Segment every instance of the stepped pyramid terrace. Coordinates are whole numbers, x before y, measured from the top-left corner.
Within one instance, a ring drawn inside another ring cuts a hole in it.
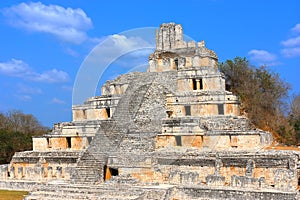
[[[74,105],[72,109],[73,121],[55,124],[51,133],[33,139],[33,151],[16,152],[9,165],[0,165],[0,188],[31,191],[25,200],[44,199],[161,199],[169,200],[195,199],[299,199],[298,185],[299,179],[299,150],[277,150],[273,145],[272,135],[253,126],[246,117],[241,115],[239,98],[225,89],[225,77],[217,68],[218,58],[215,52],[206,48],[205,42],[184,41],[182,26],[174,23],[161,24],[156,34],[156,49],[149,57],[149,66],[146,73],[136,72],[122,75],[114,80],[108,81],[102,86],[102,95],[89,98],[81,105]]]

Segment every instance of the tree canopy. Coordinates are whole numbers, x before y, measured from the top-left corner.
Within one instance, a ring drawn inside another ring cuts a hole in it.
[[[228,60],[225,62],[219,64],[219,70],[225,75],[226,85],[226,89],[232,92],[240,97],[242,114],[246,115],[254,125],[264,130],[272,132],[275,137],[281,142],[288,144],[294,144],[298,141],[296,139],[295,128],[287,116],[288,106],[286,102],[290,88],[289,84],[280,78],[278,74],[270,71],[266,66],[255,67],[250,65],[248,59],[237,57],[232,60]]]
[[[294,96],[292,100],[290,112],[289,116],[289,120],[291,124],[294,128],[297,142],[299,143],[300,141],[300,94]]]
[[[13,110],[6,113],[0,113],[0,164],[7,163],[10,161],[15,152],[19,151],[32,150],[32,136],[41,135],[47,133],[48,129],[40,124],[34,116],[30,114],[25,114],[20,111]]]

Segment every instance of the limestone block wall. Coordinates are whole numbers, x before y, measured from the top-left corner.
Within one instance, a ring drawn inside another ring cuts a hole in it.
[[[189,117],[169,118],[162,120],[162,126],[161,133],[158,134],[156,138],[156,148],[163,148],[174,147],[178,148],[182,147],[187,148],[193,148],[217,151],[227,150],[238,151],[257,151],[272,143],[272,134],[258,130],[252,130],[252,127],[247,118],[243,117],[223,116],[219,116],[217,117],[203,117],[199,118],[195,117],[187,118]]]
[[[193,148],[202,149],[203,147],[203,135],[163,135],[159,135],[157,136],[156,147],[157,149],[161,148],[172,147],[178,147]]]
[[[74,122],[78,121],[97,120],[103,120],[111,118],[114,112],[120,98],[119,96],[113,96],[115,97],[109,96],[99,96],[101,97],[96,97],[88,99],[83,105],[76,105],[72,107],[73,120]]]
[[[215,155],[207,153],[211,157],[207,156],[198,158],[188,158],[185,156],[172,157],[172,156],[158,158],[157,162],[160,164],[159,170],[154,170],[154,175],[153,180],[163,183],[177,184],[182,186],[187,185],[209,185],[212,189],[215,187],[227,187],[243,189],[265,189],[281,191],[296,191],[298,187],[298,182],[297,168],[295,164],[294,155],[288,153],[284,154],[278,153],[277,155],[266,152],[259,152],[256,156],[242,153],[233,155],[229,157],[224,154]],[[148,171],[148,179],[150,179],[150,174]],[[140,176],[143,176],[142,170]]]
[[[101,121],[91,120],[89,121],[67,122],[59,123],[55,124],[52,131],[49,135],[62,136],[66,137],[67,136],[90,136],[94,136],[97,132],[101,125]]]
[[[222,74],[215,69],[217,68],[204,66],[202,67],[195,67],[188,69],[182,70],[178,72],[178,91],[187,91],[200,90],[204,91],[209,90],[216,90],[225,91],[225,80]]]
[[[13,163],[9,168],[9,169],[6,173],[8,174],[5,179],[8,180],[21,180],[26,181],[24,180],[33,181],[31,180],[38,181],[45,181],[57,179],[60,180],[69,180],[70,178],[71,170],[72,166],[65,164],[54,164],[46,163],[42,164],[36,163],[38,164],[26,163]]]
[[[9,176],[10,173],[8,171],[8,166],[10,165],[6,164],[2,164],[1,166],[0,164],[0,180],[6,180]]]
[[[173,23],[169,23],[171,24],[161,24],[159,32],[157,29],[156,36],[156,49],[159,50],[166,50],[173,49],[181,47],[186,47],[186,43],[183,42],[183,33],[181,25]]]
[[[109,119],[111,116],[113,109],[109,108],[111,107],[106,107],[104,108],[89,108],[77,109],[73,109],[73,120],[76,121],[93,120],[102,120]]]
[[[115,83],[113,84],[111,84],[102,86],[101,90],[101,94],[104,95],[120,95],[125,93],[127,89],[128,85],[127,83],[118,83],[120,84]]]
[[[48,148],[48,143],[47,138],[43,137],[34,137],[32,138],[33,146],[33,151],[44,151],[48,149],[49,147]]]
[[[74,135],[72,136],[67,136],[51,137],[47,136],[43,137],[34,137],[33,140],[33,151],[48,151],[67,150],[82,150],[87,148],[92,140],[92,136],[78,136]]]
[[[235,135],[233,136],[229,134],[227,135],[206,135],[204,132],[200,135],[196,134],[192,134],[192,133],[188,135],[185,133],[180,135],[172,134],[161,134],[157,136],[156,143],[156,149],[163,148],[173,147],[179,148],[183,147],[184,148],[194,148],[202,150],[223,151],[223,150],[242,151],[246,150],[249,151],[256,151],[266,146],[260,142],[261,138],[259,134],[247,135]]]
[[[194,56],[188,56],[180,57],[177,53],[167,52],[169,53],[163,52],[157,52],[159,53],[154,53],[151,57],[150,55],[148,72],[155,72],[174,71],[178,71],[195,68],[200,69],[201,69],[208,66],[214,68],[212,69],[216,69],[217,64],[217,60],[215,58],[209,57],[202,57],[198,55]],[[113,94],[121,94],[123,93],[113,92]],[[109,90],[112,91],[116,91],[114,90]]]
[[[42,182],[54,179],[63,180],[70,180],[70,174],[75,166],[77,160],[79,156],[79,152],[45,152],[37,151],[39,152],[31,151],[24,152],[16,152],[10,164],[0,168],[1,173],[0,180],[15,181],[21,180],[22,181],[31,181]]]
[[[51,137],[53,138],[48,138],[49,140],[49,147],[54,150],[67,150],[65,149],[69,148],[67,138],[63,137]]]
[[[236,116],[240,115],[239,102],[236,96],[232,95],[231,93],[221,92],[216,93],[210,92],[198,92],[192,94],[186,93],[186,95],[181,94],[173,95],[168,95],[166,100],[169,113],[169,117],[199,116],[197,117],[206,116],[228,115],[232,115]]]

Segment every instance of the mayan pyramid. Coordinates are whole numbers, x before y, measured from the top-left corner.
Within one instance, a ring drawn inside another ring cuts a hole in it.
[[[0,166],[0,189],[21,189],[31,191],[26,200],[41,199],[163,199],[167,200],[196,199],[299,199],[298,185],[299,169],[299,151],[272,149],[272,135],[253,126],[245,116],[241,116],[239,98],[225,89],[225,77],[217,70],[218,58],[215,52],[206,48],[205,42],[184,41],[182,26],[174,23],[161,24],[156,34],[156,49],[149,57],[149,66],[146,72],[135,72],[119,76],[115,80],[107,81],[102,87],[102,95],[89,98],[81,105],[74,105],[72,109],[73,121],[55,124],[51,133],[33,139],[33,150],[15,154],[10,164]]]

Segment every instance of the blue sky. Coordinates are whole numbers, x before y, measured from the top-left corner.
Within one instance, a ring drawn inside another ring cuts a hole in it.
[[[144,69],[147,62],[147,55],[152,51],[154,43],[154,29],[162,23],[173,22],[182,24],[185,34],[197,41],[205,40],[208,48],[216,52],[221,62],[239,56],[248,58],[252,64],[258,66],[264,64],[277,73],[292,86],[291,94],[300,94],[299,76],[300,50],[300,4],[299,0],[275,1],[263,1],[259,0],[239,1],[212,0],[170,1],[147,0],[143,1],[69,1],[65,0],[37,1],[22,1],[12,0],[0,2],[0,97],[0,111],[5,112],[12,109],[19,109],[26,113],[32,113],[45,125],[51,127],[53,123],[71,120],[71,107],[74,100],[73,87],[80,88],[77,92],[82,92],[84,97],[92,92],[83,93],[91,88],[95,95],[99,95],[99,87],[107,79],[115,78],[117,74]],[[101,71],[97,66],[101,66],[105,60],[114,58],[109,66]],[[88,68],[87,63],[94,62],[93,68]],[[87,79],[94,79],[92,84],[85,83]]]

